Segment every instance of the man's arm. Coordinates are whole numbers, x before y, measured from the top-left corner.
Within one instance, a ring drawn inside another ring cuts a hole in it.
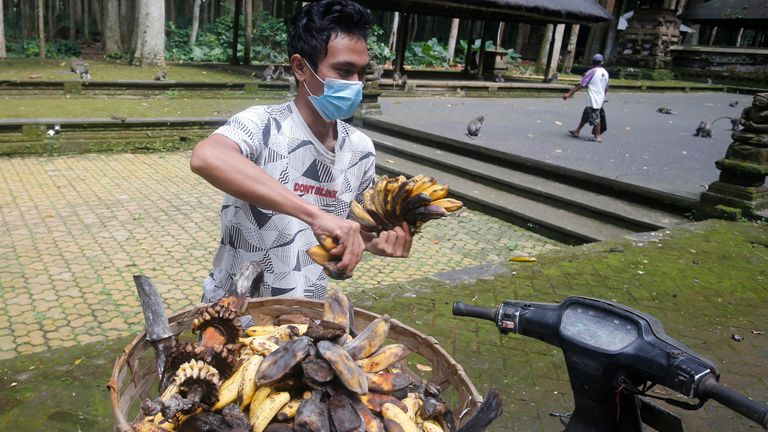
[[[220,134],[214,134],[196,145],[191,156],[190,165],[191,170],[202,177],[214,186],[226,193],[257,206],[295,217],[307,223],[316,235],[327,235],[338,240],[339,246],[331,252],[336,255],[343,255],[339,268],[351,273],[359,261],[365,246],[361,237],[359,224],[330,214],[305,201],[274,179],[261,168],[242,155],[239,146],[233,141]]]
[[[577,92],[581,89],[583,88],[580,84],[576,84],[573,88],[562,96],[563,100],[566,100],[570,98]]]

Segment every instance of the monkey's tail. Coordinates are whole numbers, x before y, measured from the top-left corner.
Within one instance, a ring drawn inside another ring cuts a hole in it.
[[[711,122],[710,125],[713,126],[715,122],[721,119],[729,119],[732,117],[728,116],[724,116],[716,119]]]

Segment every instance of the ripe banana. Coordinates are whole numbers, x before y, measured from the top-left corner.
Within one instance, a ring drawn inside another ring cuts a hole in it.
[[[416,183],[412,191],[412,196],[421,193],[430,187],[436,184],[437,180],[432,177],[426,176],[422,176]]]
[[[415,177],[401,184],[396,192],[394,197],[392,206],[394,211],[392,212],[402,221],[401,214],[401,210],[403,202],[412,195],[412,191],[416,184]]]
[[[251,412],[250,421],[253,428],[253,432],[263,432],[266,428],[270,421],[274,418],[278,411],[290,401],[290,394],[287,392],[277,392],[271,394],[260,404],[256,410]]]
[[[453,212],[458,210],[463,207],[463,203],[458,200],[450,198],[443,198],[434,201],[430,204],[439,206],[443,208],[449,212]]]
[[[431,197],[427,194],[423,193],[412,195],[404,201],[402,205],[400,214],[403,220],[405,220],[405,216],[412,212],[414,210],[421,207],[429,205],[432,201]]]
[[[448,185],[434,184],[426,189],[421,193],[425,193],[430,196],[433,201],[441,199],[446,197],[448,193]]]
[[[323,320],[333,322],[342,326],[345,333],[349,333],[350,323],[350,315],[351,305],[347,296],[343,294],[341,290],[337,288],[332,291],[324,300],[324,309]]]
[[[387,336],[390,322],[390,316],[384,315],[373,321],[350,342],[344,345],[344,347],[353,359],[358,360],[369,356],[381,347]]]
[[[412,225],[416,225],[431,220],[441,218],[447,215],[448,213],[443,207],[435,205],[427,205],[425,206],[417,207],[405,215],[405,221]]]
[[[291,400],[282,407],[275,416],[277,420],[282,422],[294,418],[300,404],[304,399],[303,397],[299,397]]]
[[[421,432],[417,425],[412,421],[404,411],[393,404],[385,403],[382,407],[382,416],[386,419],[388,419],[397,423],[401,426],[404,432]]]
[[[434,420],[429,419],[431,420],[427,420],[421,425],[423,432],[444,432],[443,428]]]
[[[367,377],[369,391],[372,391],[382,393],[388,393],[405,388],[412,383],[412,378],[408,375],[404,373],[387,373],[382,372],[378,373],[366,373],[366,379]]]
[[[244,338],[240,338],[240,342],[242,343],[249,349],[254,353],[259,355],[265,357],[275,351],[279,346],[267,339],[270,336],[253,336],[255,337]]]
[[[353,406],[361,417],[365,426],[365,432],[384,432],[384,426],[382,422],[359,398],[352,397],[350,399]]]
[[[344,386],[353,392],[362,395],[368,393],[368,385],[366,377],[362,370],[356,365],[354,361],[342,347],[330,341],[321,341],[317,343],[317,348],[321,356],[329,363],[336,373],[337,376]]]
[[[406,358],[410,351],[403,344],[392,344],[380,348],[377,352],[366,358],[356,361],[357,365],[361,367],[364,372],[372,373],[381,371]]]
[[[263,358],[259,356],[253,356],[246,361],[239,369],[243,369],[242,377],[238,391],[238,396],[240,403],[240,408],[243,409],[250,404],[257,388],[257,379],[256,381],[257,372],[263,361]],[[226,404],[221,407],[226,406]]]
[[[269,385],[285,377],[294,367],[302,362],[309,354],[312,346],[312,342],[308,336],[302,336],[285,343],[276,350],[264,358],[260,366],[256,375],[257,382],[259,386]]]
[[[354,220],[360,224],[362,230],[368,232],[378,232],[378,226],[375,221],[362,205],[356,201],[352,201],[351,208],[351,213]]]
[[[219,390],[216,404],[212,408],[213,411],[217,411],[222,409],[226,406],[235,401],[240,393],[243,381],[245,377],[245,373],[253,363],[256,365],[256,369],[250,370],[248,371],[254,375],[256,370],[261,363],[262,357],[255,355],[246,360],[240,367],[238,367],[235,371],[228,379],[223,382]]]
[[[407,406],[401,401],[393,396],[369,391],[368,393],[359,397],[360,401],[369,409],[374,412],[381,413],[384,404],[393,404],[397,406],[403,411],[407,410]]]
[[[332,256],[328,250],[321,245],[317,245],[308,249],[307,253],[314,262],[320,265],[324,265],[326,262],[330,261]]]
[[[414,393],[409,393],[407,397],[401,400],[406,405],[408,409],[406,412],[407,417],[416,424],[422,423],[423,421],[417,414],[424,402]]]

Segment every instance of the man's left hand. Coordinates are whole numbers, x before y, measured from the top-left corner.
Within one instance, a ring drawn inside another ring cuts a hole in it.
[[[405,258],[409,256],[412,243],[412,237],[408,224],[404,222],[402,225],[386,231],[382,231],[378,236],[366,241],[366,250],[377,255],[391,257]]]

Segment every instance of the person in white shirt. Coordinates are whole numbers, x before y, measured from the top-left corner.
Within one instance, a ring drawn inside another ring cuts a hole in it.
[[[359,224],[347,218],[353,200],[361,200],[362,193],[375,181],[375,150],[370,138],[343,121],[352,116],[362,97],[362,83],[369,56],[366,42],[372,19],[370,11],[350,0],[324,0],[308,4],[294,16],[288,46],[289,61],[298,86],[297,96],[288,103],[269,106],[255,106],[237,114],[194,148],[190,162],[191,170],[225,193],[221,214],[221,236],[211,272],[203,284],[203,302],[212,302],[222,298],[244,262],[257,261],[265,268],[263,282],[251,288],[251,297],[285,297],[324,298],[328,276],[307,255],[306,250],[317,244],[319,235],[331,236],[339,246],[330,252],[342,258],[337,268],[350,276],[365,250],[381,256],[408,257],[412,238],[407,224],[376,235],[361,232]]]
[[[591,141],[601,142],[601,134],[606,130],[605,117],[603,106],[608,88],[608,84],[609,80],[608,73],[603,67],[604,58],[600,53],[593,55],[592,62],[592,68],[587,71],[583,76],[580,82],[572,89],[562,96],[563,100],[568,100],[577,92],[584,87],[588,89],[586,104],[579,124],[576,129],[568,131],[571,136],[578,138],[581,130],[587,122],[592,126],[593,137],[587,139]]]

